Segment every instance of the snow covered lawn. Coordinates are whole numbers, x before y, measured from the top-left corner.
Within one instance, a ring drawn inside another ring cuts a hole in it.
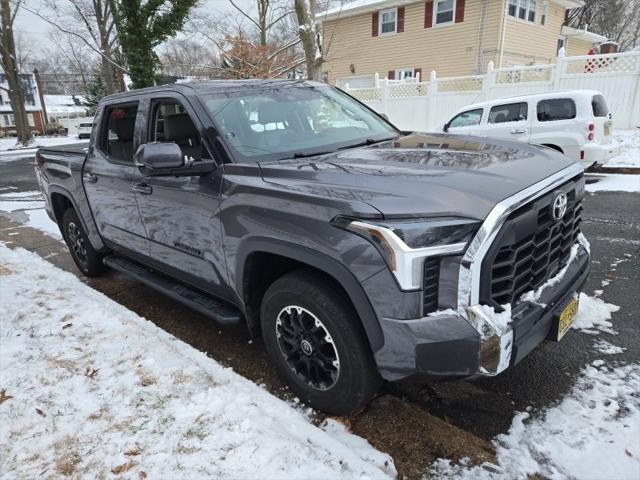
[[[128,478],[264,478],[388,478],[396,475],[391,457],[372,448],[366,441],[347,432],[341,424],[331,421],[320,428],[313,426],[306,414],[296,409],[87,286],[71,274],[64,272],[25,250],[11,250],[0,244],[0,462],[0,478],[36,478],[65,476],[102,478],[124,473]]]
[[[632,130],[614,130],[614,141],[618,142],[620,146],[620,154],[608,160],[605,165],[608,167],[631,167],[640,168],[640,129],[637,128]]]
[[[636,192],[640,192],[640,174],[588,174],[586,189],[588,192],[609,191]],[[596,181],[592,183],[590,182],[595,179]]]

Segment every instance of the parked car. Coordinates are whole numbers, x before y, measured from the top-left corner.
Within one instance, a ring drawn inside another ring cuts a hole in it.
[[[506,98],[470,105],[458,111],[443,127],[443,131],[447,132],[512,139],[552,148],[579,162],[586,168],[596,163],[601,163],[616,155],[619,147],[613,140],[613,126],[610,113],[604,96],[597,91],[585,90],[571,90]]]
[[[253,335],[262,335],[270,359],[295,394],[314,407],[336,414],[346,414],[364,406],[384,379],[397,380],[418,373],[444,377],[498,374],[521,360],[545,338],[559,340],[575,318],[578,294],[589,269],[588,245],[579,229],[585,186],[582,167],[559,153],[521,143],[459,135],[403,133],[349,95],[322,83],[294,81],[218,81],[156,87],[109,96],[100,101],[89,146],[42,147],[36,155],[36,174],[51,218],[58,223],[75,263],[86,276],[102,275],[109,267],[124,272],[223,324],[245,323]]]
[[[78,130],[77,134],[79,139],[86,139],[90,138],[91,133],[93,125],[93,119],[90,119],[90,121],[82,121],[84,122],[78,124],[77,129]]]

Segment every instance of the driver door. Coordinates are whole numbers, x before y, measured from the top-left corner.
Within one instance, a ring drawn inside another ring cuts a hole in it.
[[[226,264],[223,251],[219,210],[222,167],[203,175],[185,176],[151,176],[143,178],[147,190],[136,192],[136,197],[149,241],[150,256],[158,263],[158,268],[186,282],[215,293],[227,284]],[[179,94],[160,99],[151,100],[147,113],[147,142],[173,142],[180,146],[183,156],[189,163],[211,158],[209,151],[203,140],[201,124],[187,100]]]

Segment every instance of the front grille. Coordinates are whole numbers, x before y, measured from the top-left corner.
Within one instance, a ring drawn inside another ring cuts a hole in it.
[[[505,223],[497,244],[492,250],[495,255],[491,264],[490,299],[495,306],[513,304],[525,292],[536,289],[558,273],[567,263],[572,245],[576,242],[580,229],[582,206],[581,201],[576,201],[574,190],[566,191],[574,185],[571,183],[563,188],[568,197],[568,207],[564,216],[559,222],[552,218],[551,204],[557,192],[551,193],[513,213]]]
[[[423,315],[434,312],[438,309],[438,292],[439,286],[440,266],[441,260],[438,256],[425,259],[424,266],[423,284],[424,288],[423,299]]]

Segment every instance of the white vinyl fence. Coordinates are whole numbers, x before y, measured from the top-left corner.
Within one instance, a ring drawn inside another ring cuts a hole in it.
[[[619,128],[633,128],[640,125],[640,51],[623,53],[587,56],[565,57],[561,48],[555,64],[515,67],[495,69],[490,61],[486,75],[437,78],[435,70],[428,81],[412,79],[408,81],[380,79],[379,74],[338,79],[337,85],[378,112],[386,114],[397,127],[404,130],[431,131],[442,125],[459,109],[473,103],[512,96],[570,89],[588,89],[600,91],[605,96],[614,120],[614,125]]]

